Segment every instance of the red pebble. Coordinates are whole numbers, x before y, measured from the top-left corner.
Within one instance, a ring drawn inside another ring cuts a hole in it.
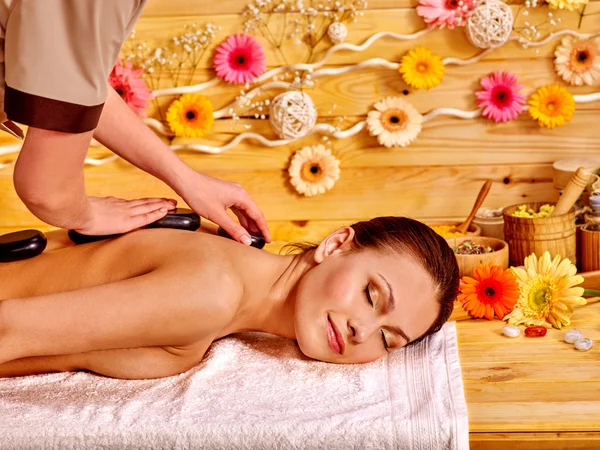
[[[546,327],[540,326],[531,326],[526,328],[524,332],[526,337],[542,337],[546,335],[547,331]]]

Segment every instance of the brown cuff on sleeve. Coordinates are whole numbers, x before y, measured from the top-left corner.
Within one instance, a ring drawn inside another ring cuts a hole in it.
[[[37,128],[74,134],[87,132],[95,129],[99,121],[102,110],[104,104],[86,106],[47,98],[27,93],[14,89],[7,85],[5,92],[5,100],[4,109],[9,119],[18,123]]]

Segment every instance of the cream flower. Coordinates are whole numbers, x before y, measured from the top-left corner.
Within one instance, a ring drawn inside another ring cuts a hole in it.
[[[570,316],[573,312],[572,305],[583,305],[588,302],[583,298],[584,288],[576,286],[584,281],[582,275],[576,275],[577,267],[568,259],[563,260],[557,255],[552,261],[549,252],[545,252],[542,257],[538,259],[535,254],[527,256],[524,262],[525,269],[510,267],[516,276],[520,291],[520,296],[513,311],[503,319],[512,324],[521,324],[560,328],[564,325],[570,325]]]
[[[421,126],[423,118],[419,112],[409,103],[399,97],[387,97],[374,105],[375,110],[369,112],[367,118],[367,126],[370,134],[377,137],[379,144],[388,148],[398,146],[405,147],[417,137],[421,130]]]
[[[587,85],[591,85],[600,78],[600,37],[584,40],[579,40],[571,36],[567,36],[561,40],[560,44],[555,51],[555,69],[559,76],[569,84],[578,86]]]
[[[339,161],[334,157],[329,149],[322,145],[304,147],[295,153],[291,160],[288,170],[290,181],[298,193],[302,194],[308,197],[325,193],[333,187],[338,179],[340,174]]]

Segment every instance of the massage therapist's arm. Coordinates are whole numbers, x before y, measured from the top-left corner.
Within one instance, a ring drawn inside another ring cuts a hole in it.
[[[79,228],[83,226],[91,213],[85,191],[84,178],[82,168],[93,132],[74,134],[46,130],[30,127],[28,131],[14,170],[14,186],[19,196],[31,212],[40,219],[49,224],[64,228]]]
[[[198,172],[187,165],[134,114],[112,87],[108,86],[108,96],[97,128],[94,133],[94,137],[112,151],[139,168],[163,181],[182,197],[192,209],[203,217],[221,226],[234,238],[249,245],[250,241],[247,231],[259,232],[270,243],[270,234],[264,216],[245,190],[239,184],[213,178]],[[240,223],[236,223],[226,212],[230,208],[238,218]]]
[[[142,170],[160,179],[176,191],[180,191],[183,184],[183,180],[192,170],[136,116],[113,88],[109,86],[107,99],[99,122],[94,134],[94,138],[115,153]]]

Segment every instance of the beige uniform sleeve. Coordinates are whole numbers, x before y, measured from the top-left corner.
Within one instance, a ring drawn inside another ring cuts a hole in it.
[[[10,120],[33,127],[70,133],[82,133],[96,128],[107,94],[107,79],[118,57],[121,46],[131,31],[144,6],[145,0],[17,0],[8,19],[5,37],[5,112]]]

